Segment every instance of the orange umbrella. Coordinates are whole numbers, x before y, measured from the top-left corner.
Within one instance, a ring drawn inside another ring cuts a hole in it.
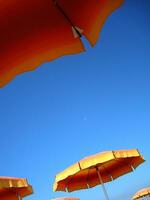
[[[134,195],[132,198],[132,200],[136,200],[144,197],[150,197],[150,188],[146,188],[142,189],[135,194]]]
[[[77,190],[91,188],[97,185],[101,184],[103,188],[104,193],[107,200],[109,199],[108,195],[104,186],[104,183],[111,181],[125,174],[130,172],[142,163],[144,162],[144,158],[141,155],[138,150],[134,149],[130,150],[126,150],[108,151],[93,155],[89,157],[87,157],[79,161],[65,170],[56,175],[55,181],[53,186],[53,190],[56,191],[66,191],[71,192]]]
[[[0,200],[21,200],[22,198],[27,196],[33,193],[32,186],[28,184],[27,180],[22,178],[3,177],[0,177]]]
[[[67,197],[63,197],[61,198],[56,198],[51,200],[81,200],[78,198]]]
[[[96,42],[100,31],[107,17],[122,4],[124,0],[85,0],[87,1],[79,0],[33,0],[29,1],[25,0],[1,0],[0,13],[0,28],[1,26],[0,35],[0,87],[5,85],[17,75],[27,71],[31,71],[38,67],[41,63],[55,59],[60,56],[82,52],[85,49],[80,39],[83,34],[93,46]]]

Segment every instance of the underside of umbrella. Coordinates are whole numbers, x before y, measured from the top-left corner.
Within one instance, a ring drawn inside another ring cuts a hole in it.
[[[102,185],[102,187],[106,200],[109,200],[109,197],[105,188],[104,183],[107,182],[111,181],[121,176],[130,172],[142,163],[144,162],[144,159],[137,149],[133,149],[129,150],[124,150],[110,151],[104,152],[87,157],[79,161],[65,170],[60,173],[56,175],[55,181],[53,186],[53,190],[56,191],[66,191],[71,192],[76,190],[85,189],[91,188],[97,185]]]
[[[25,197],[33,193],[32,186],[28,184],[27,180],[22,178],[5,177],[0,177],[0,199],[4,200],[7,199],[5,200],[12,199],[10,200],[18,199],[20,196],[20,198]]]
[[[64,55],[79,53],[85,50],[80,38],[83,34],[93,46],[96,43],[101,29],[105,21],[109,15],[123,3],[123,0],[85,0],[87,1],[79,0],[34,0],[30,1],[22,0],[23,1],[17,0],[13,1],[9,0],[1,0],[0,13],[0,24],[1,28],[0,35],[0,87],[4,86],[18,74],[28,71],[34,70],[37,67],[44,62],[50,61]]]

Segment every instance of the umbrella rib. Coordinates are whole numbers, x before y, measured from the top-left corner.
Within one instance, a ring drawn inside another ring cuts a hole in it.
[[[65,188],[66,192],[69,192],[68,189],[69,184],[73,178],[74,176],[73,174],[71,177],[70,175],[70,180],[67,181],[65,185]]]
[[[73,23],[64,10],[60,5],[61,4],[58,4],[57,0],[53,0],[53,1],[55,5],[62,14],[70,24],[73,28],[79,37],[82,37],[82,33],[81,35],[80,31],[78,31],[78,30]]]
[[[80,162],[78,162],[79,167],[80,171],[82,169],[81,166]]]
[[[21,195],[17,192],[14,192],[10,191],[17,196],[18,200],[22,200],[22,199]]]
[[[116,157],[116,161],[122,163],[124,163],[131,168],[131,171],[134,171],[134,167],[130,164],[127,162],[122,160],[122,161],[117,160],[117,159]]]
[[[115,161],[119,162],[124,163],[130,167],[133,172],[135,169],[136,168],[132,167],[134,166],[124,160],[120,161],[118,160],[113,150],[112,152],[114,156],[115,160]]]
[[[68,191],[68,185],[69,181],[67,181],[65,185],[65,189],[67,193]]]
[[[105,164],[101,164],[101,165],[104,169],[110,178],[112,182],[114,180],[113,177],[109,171],[104,165]]]
[[[89,176],[90,172],[90,169],[88,169],[88,172],[86,180],[86,184],[88,189],[90,188],[89,181],[90,174]]]
[[[88,172],[88,176],[87,174],[86,182],[87,188],[91,188],[90,187],[88,183],[89,169]],[[78,162],[79,168],[81,171],[82,169],[80,163],[80,161]]]

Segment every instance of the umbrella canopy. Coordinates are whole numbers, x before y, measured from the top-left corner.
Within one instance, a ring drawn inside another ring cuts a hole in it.
[[[138,150],[134,149],[130,150],[126,150],[108,151],[93,155],[85,158],[79,161],[65,170],[56,175],[55,181],[53,186],[53,190],[56,191],[66,191],[71,192],[77,190],[91,188],[97,185],[105,183],[113,180],[125,174],[130,172],[142,163],[144,162],[144,158],[141,155]],[[103,188],[106,196],[107,196],[106,199],[109,199],[107,194],[106,193],[105,188]]]
[[[24,0],[17,0],[13,1],[9,0],[1,0],[0,13],[0,24],[1,28],[0,35],[0,88],[6,84],[18,74],[33,70],[43,62],[50,61],[62,55],[78,53],[84,51],[84,47],[80,39],[83,34],[93,46],[96,42],[100,31],[107,17],[122,4],[124,0],[85,0],[87,1],[79,0],[34,0],[30,1]]]
[[[142,189],[135,194],[134,195],[132,198],[132,200],[136,200],[144,197],[150,197],[150,188],[146,188]]]
[[[79,198],[67,197],[60,197],[62,198],[57,198],[51,200],[81,200]]]
[[[0,199],[3,200],[18,200],[19,198],[20,196],[20,198],[25,197],[33,193],[32,186],[28,184],[27,180],[22,178],[3,177],[0,177]]]

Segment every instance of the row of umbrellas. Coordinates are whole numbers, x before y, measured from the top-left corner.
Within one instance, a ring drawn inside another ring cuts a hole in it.
[[[101,184],[106,200],[109,200],[109,197],[105,187],[104,183],[112,181],[117,178],[132,171],[145,161],[143,157],[137,149],[131,149],[129,150],[119,150],[102,152],[82,159],[77,162],[56,175],[55,180],[53,186],[53,191],[59,191],[70,192],[83,189],[88,189],[96,186]],[[29,185],[26,179],[6,177],[0,177],[0,200],[20,200],[25,197],[33,193],[32,185]],[[147,188],[140,191],[134,195],[132,199],[135,200],[140,198],[146,196],[150,195],[150,188]],[[72,198],[66,197],[68,198],[58,198],[55,200],[79,200],[76,198]]]

